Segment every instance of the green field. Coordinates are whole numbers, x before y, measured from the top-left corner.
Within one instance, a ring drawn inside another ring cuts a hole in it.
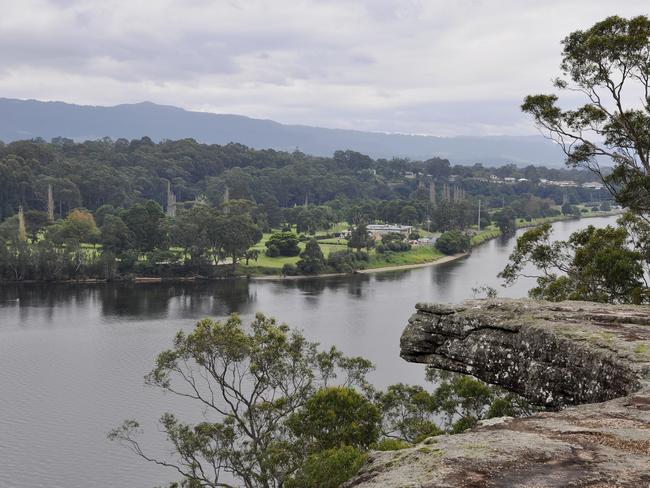
[[[373,251],[370,254],[370,261],[368,265],[368,269],[380,268],[384,267],[423,264],[435,261],[445,255],[432,246],[421,245],[419,246],[414,246],[410,251],[384,254],[380,254]]]
[[[497,237],[501,235],[501,232],[498,227],[492,225],[482,230],[478,233],[472,236],[471,241],[471,246],[475,247],[486,241]]]
[[[432,246],[413,246],[409,252],[379,254],[374,249],[369,252],[370,258],[367,269],[423,264],[435,261],[445,256]],[[272,258],[265,255],[266,248],[265,244],[272,234],[264,233],[261,241],[251,248],[260,251],[257,261],[251,260],[247,266],[243,261],[236,266],[238,274],[251,276],[260,275],[279,275],[282,268],[285,264],[296,264],[300,256],[288,257],[278,257]],[[328,238],[324,236],[349,229],[348,223],[343,222],[337,224],[327,231],[321,231],[315,234],[325,258],[332,252],[348,249],[346,240],[341,238]],[[559,215],[552,217],[532,219],[528,221],[524,219],[517,219],[516,224],[518,228],[525,228],[558,221],[572,219],[572,216]],[[501,232],[496,226],[492,225],[471,237],[472,248],[486,241],[499,236]],[[81,246],[87,254],[96,255],[101,251],[101,245],[83,244]],[[617,212],[593,212],[587,207],[588,212],[582,213],[581,217],[585,218],[611,215]],[[420,234],[428,236],[436,234],[420,230]],[[298,245],[302,251],[305,247],[306,242],[302,242]],[[172,248],[172,250],[181,253],[182,249]]]
[[[370,254],[370,261],[367,268],[371,269],[394,266],[398,266],[429,263],[436,260],[444,255],[433,247],[427,246],[415,246],[408,252],[380,254],[371,249]],[[266,249],[265,243],[272,233],[265,233],[261,241],[252,248],[260,251],[260,255],[257,261],[250,261],[248,266],[241,262],[238,266],[238,272],[247,275],[277,275],[285,264],[294,264],[299,260],[299,256],[291,257],[282,257],[270,258],[263,253]],[[335,238],[322,238],[317,240],[326,258],[331,252],[348,249],[346,240]],[[326,232],[319,232],[314,236],[318,237],[347,230],[349,226],[347,223],[339,223]],[[304,249],[306,243],[302,242],[299,248]],[[427,236],[433,234],[424,232]]]

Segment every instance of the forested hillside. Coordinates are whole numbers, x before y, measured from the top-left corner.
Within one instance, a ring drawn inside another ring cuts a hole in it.
[[[227,188],[230,199],[245,199],[271,208],[330,203],[334,209],[347,208],[351,202],[420,199],[429,199],[428,184],[438,182],[437,193],[442,198],[443,184],[452,180],[456,186],[463,188],[466,197],[482,195],[486,197],[483,205],[500,207],[525,194],[554,199],[558,204],[567,199],[572,202],[589,200],[594,193],[581,188],[542,187],[536,184],[540,178],[581,182],[593,180],[593,175],[587,171],[551,169],[530,166],[521,170],[513,165],[487,169],[482,166],[451,166],[449,161],[435,157],[425,161],[374,159],[354,151],[338,151],[331,157],[313,157],[297,151],[292,153],[270,150],[254,150],[238,144],[218,145],[200,144],[191,139],[155,143],[146,137],[138,140],[108,139],[78,143],[66,139],[19,141],[0,146],[0,220],[13,215],[21,205],[26,209],[46,210],[48,186],[52,188],[56,215],[63,216],[79,206],[93,211],[106,204],[116,207],[127,207],[141,200],[153,200],[165,207],[168,182],[179,203],[203,199],[214,205],[222,203]],[[483,181],[491,175],[529,180],[507,185]]]

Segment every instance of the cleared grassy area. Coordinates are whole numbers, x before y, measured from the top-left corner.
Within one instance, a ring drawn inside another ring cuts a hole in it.
[[[381,268],[391,266],[399,266],[428,263],[437,260],[445,255],[439,251],[435,247],[422,245],[413,247],[410,251],[393,253],[388,253],[380,254],[372,251],[370,255],[370,260],[368,264],[368,269]]]
[[[571,215],[557,215],[557,216],[537,218],[528,221],[524,219],[518,218],[516,222],[517,228],[523,228],[534,227],[542,224],[575,219],[578,218]],[[617,211],[593,211],[589,210],[589,207],[583,207],[577,206],[580,208],[587,208],[588,211],[580,214],[580,218],[604,217],[621,214]]]
[[[480,232],[471,237],[471,246],[473,247],[477,246],[486,241],[497,237],[501,235],[501,232],[497,226],[491,225]]]

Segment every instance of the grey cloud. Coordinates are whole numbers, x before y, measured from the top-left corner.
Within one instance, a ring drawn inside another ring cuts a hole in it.
[[[210,110],[271,118],[284,122],[385,131],[439,134],[485,133],[530,133],[536,130],[517,108],[524,93],[550,90],[549,80],[557,73],[561,37],[614,12],[608,0],[546,0],[543,4],[513,0],[264,0],[229,1],[223,0],[103,0],[97,3],[78,0],[23,0],[4,6],[0,24],[0,96],[104,104],[149,100],[190,109]],[[629,16],[647,11],[646,1],[630,0],[616,7],[617,14]]]

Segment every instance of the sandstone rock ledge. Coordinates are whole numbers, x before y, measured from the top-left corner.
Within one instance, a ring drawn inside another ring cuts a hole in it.
[[[458,307],[419,303],[402,336],[401,356],[408,361],[429,364],[441,369],[471,374],[485,381],[505,387],[526,397],[532,402],[556,410],[518,419],[495,419],[463,434],[430,438],[412,448],[396,451],[371,453],[368,463],[345,487],[650,487],[650,307],[614,306],[581,302],[550,303],[527,300],[471,300]]]

